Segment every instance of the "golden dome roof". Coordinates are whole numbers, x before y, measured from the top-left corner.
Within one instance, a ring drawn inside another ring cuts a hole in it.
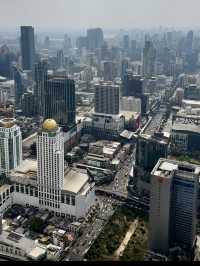
[[[58,126],[55,120],[53,119],[46,119],[43,123],[42,127],[44,130],[48,130],[49,131],[54,130],[58,128]]]
[[[1,126],[5,128],[9,128],[13,127],[15,123],[15,119],[9,118],[5,118],[0,121]]]

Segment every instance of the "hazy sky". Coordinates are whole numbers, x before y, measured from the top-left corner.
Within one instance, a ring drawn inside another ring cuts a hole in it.
[[[127,28],[144,27],[172,26],[177,27],[187,27],[200,26],[200,0],[0,0],[0,28],[15,28],[21,25],[32,25],[38,28],[46,29],[57,28],[83,28],[100,26],[110,28],[119,28],[123,27]]]

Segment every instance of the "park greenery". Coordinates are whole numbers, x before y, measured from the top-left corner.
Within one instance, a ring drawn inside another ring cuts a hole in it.
[[[114,253],[120,245],[123,240],[130,225],[136,218],[140,217],[140,221],[139,230],[140,231],[136,230],[136,240],[141,242],[142,247],[145,248],[147,239],[147,229],[146,225],[147,223],[147,219],[146,215],[139,211],[135,211],[130,208],[125,206],[120,207],[110,219],[99,236],[95,241],[86,255],[85,258],[90,261],[101,261],[99,260],[109,261],[116,260]],[[125,254],[123,258],[127,258],[131,257],[133,261],[135,257],[130,255],[129,245],[128,246],[128,250],[125,249]],[[136,261],[138,256],[137,251],[137,245],[134,241],[136,252],[135,250]],[[145,240],[143,243],[141,240],[143,237]],[[143,252],[139,255],[143,256]],[[140,233],[142,235],[139,237]],[[132,242],[132,237],[131,240]]]

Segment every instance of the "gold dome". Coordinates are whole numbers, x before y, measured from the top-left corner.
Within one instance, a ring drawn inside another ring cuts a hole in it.
[[[42,127],[44,130],[48,130],[49,131],[54,130],[58,128],[58,126],[55,120],[53,119],[46,119],[43,123]]]
[[[5,118],[0,121],[1,126],[5,128],[9,128],[13,127],[15,123],[15,119],[9,118]]]

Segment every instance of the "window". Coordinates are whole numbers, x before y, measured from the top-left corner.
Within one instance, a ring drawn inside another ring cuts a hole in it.
[[[72,205],[75,206],[75,198],[76,197],[72,196]]]
[[[64,203],[64,195],[62,195],[61,198],[61,202]]]
[[[70,196],[68,194],[66,197],[66,202],[69,206],[70,202]]]
[[[21,185],[21,193],[24,193],[24,187],[25,186]]]
[[[17,183],[16,188],[16,192],[19,192],[19,185]]]
[[[12,185],[10,189],[10,193],[14,192],[14,186]]]

